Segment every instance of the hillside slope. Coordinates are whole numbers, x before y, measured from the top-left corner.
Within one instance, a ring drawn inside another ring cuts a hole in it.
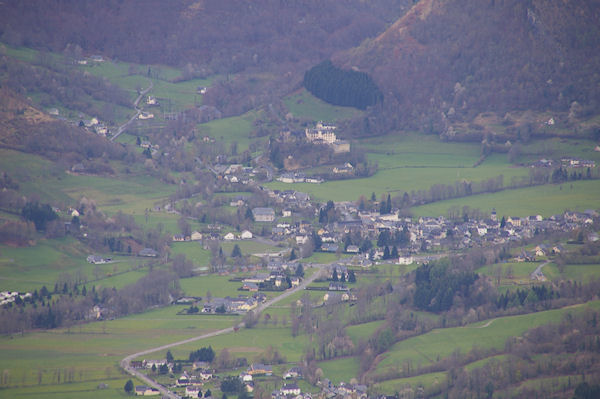
[[[458,120],[470,120],[479,113],[486,111],[502,113],[512,110],[553,110],[568,111],[574,101],[578,101],[580,114],[591,113],[598,109],[600,102],[600,76],[597,72],[600,68],[600,0],[559,2],[544,0],[489,0],[485,1],[465,0],[421,0],[406,14],[379,36],[354,49],[336,54],[333,62],[342,67],[359,69],[372,75],[380,87],[385,87],[388,118],[393,113],[397,125],[419,127],[439,123],[448,116]]]
[[[250,67],[260,67],[272,70],[274,65],[303,62],[310,65],[327,57],[334,51],[358,45],[364,38],[377,34],[406,10],[411,0],[385,0],[374,2],[358,0],[306,0],[289,2],[277,0],[229,0],[180,0],[167,2],[159,0],[135,0],[131,1],[109,0],[100,2],[72,0],[53,2],[34,0],[8,0],[0,3],[0,32],[2,39],[10,44],[49,49],[56,52],[79,46],[84,53],[100,53],[106,56],[140,63],[182,65],[189,63],[220,73],[235,73]]]

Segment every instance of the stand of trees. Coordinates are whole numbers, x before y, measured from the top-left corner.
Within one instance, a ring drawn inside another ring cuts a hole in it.
[[[472,272],[466,271],[453,270],[447,260],[441,260],[420,266],[416,271],[415,277],[416,289],[414,297],[414,305],[420,309],[432,311],[436,312],[449,310],[453,304],[454,298],[458,293],[465,297],[469,297],[469,289],[474,282],[478,279],[478,275]]]
[[[326,60],[307,71],[304,76],[303,84],[305,88],[317,97],[331,104],[343,106],[350,106],[361,109],[365,109],[383,100],[383,95],[370,76],[366,73],[349,70],[344,70],[334,66],[330,60]]]

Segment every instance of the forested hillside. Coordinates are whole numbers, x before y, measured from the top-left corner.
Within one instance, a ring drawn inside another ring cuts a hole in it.
[[[422,0],[381,35],[352,50],[337,54],[333,60],[336,65],[346,68],[357,68],[372,75],[379,87],[387,88],[385,92],[388,128],[412,126],[427,130],[443,129],[445,120],[472,120],[475,115],[485,111],[497,112],[501,115],[512,110],[540,110],[569,111],[574,101],[580,116],[593,113],[600,105],[600,77],[597,73],[600,65],[600,1],[559,2],[542,0],[521,1],[515,0],[460,1]]]
[[[245,1],[193,0],[171,1],[125,1],[111,0],[102,2],[69,0],[64,1],[10,0],[0,4],[0,25],[2,40],[14,45],[25,45],[61,52],[69,45],[78,47],[85,53],[99,53],[112,58],[141,63],[159,63],[179,66],[188,63],[196,70],[220,73],[235,73],[255,66],[272,70],[274,66],[289,68],[296,64],[314,65],[335,51],[357,45],[368,36],[376,35],[403,12],[411,2],[406,0],[390,0],[367,2],[356,0],[340,1],[305,0],[292,2],[275,0]]]

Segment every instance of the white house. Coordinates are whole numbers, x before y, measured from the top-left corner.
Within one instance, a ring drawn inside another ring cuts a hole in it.
[[[198,398],[198,395],[201,390],[199,386],[195,386],[189,385],[191,386],[187,386],[185,392],[185,396],[191,398]]]
[[[154,116],[152,113],[145,112],[141,112],[138,117],[141,120],[151,119],[155,117]]]
[[[235,240],[235,235],[231,232],[227,233],[224,237],[224,240],[231,241],[231,240]]]
[[[409,265],[413,263],[414,261],[413,257],[411,256],[400,256],[398,259],[398,264],[401,265]]]
[[[197,241],[202,240],[203,237],[201,233],[197,231],[193,231],[191,234],[190,239],[193,241]]]
[[[253,234],[249,230],[245,230],[241,233],[240,238],[243,239],[251,239],[253,238]]]

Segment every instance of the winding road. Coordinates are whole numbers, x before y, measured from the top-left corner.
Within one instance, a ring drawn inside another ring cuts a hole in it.
[[[121,367],[131,375],[141,380],[146,384],[159,390],[164,397],[175,399],[180,399],[180,396],[172,392],[162,385],[159,384],[138,370],[131,367],[131,361],[136,358],[159,351],[168,349],[177,346],[217,336],[234,332],[236,328],[243,328],[243,321],[234,326],[215,331],[180,341],[152,348],[132,354],[124,358],[120,363]],[[272,305],[294,294],[299,291],[304,289],[321,275],[324,265],[313,265],[318,268],[311,276],[303,280],[300,285],[283,293],[277,297],[273,298],[258,306],[254,311],[257,314],[259,314]]]
[[[110,138],[110,141],[113,141],[126,130],[126,129],[142,112],[140,108],[138,108],[139,103],[145,94],[147,94],[153,87],[153,81],[149,80],[149,87],[140,92],[139,96],[136,99],[133,104],[136,112],[129,120],[118,128],[116,134]]]
[[[531,273],[530,278],[531,280],[546,281],[546,277],[544,275],[542,271],[542,268],[551,262],[549,260],[544,262],[537,267],[534,272]]]

